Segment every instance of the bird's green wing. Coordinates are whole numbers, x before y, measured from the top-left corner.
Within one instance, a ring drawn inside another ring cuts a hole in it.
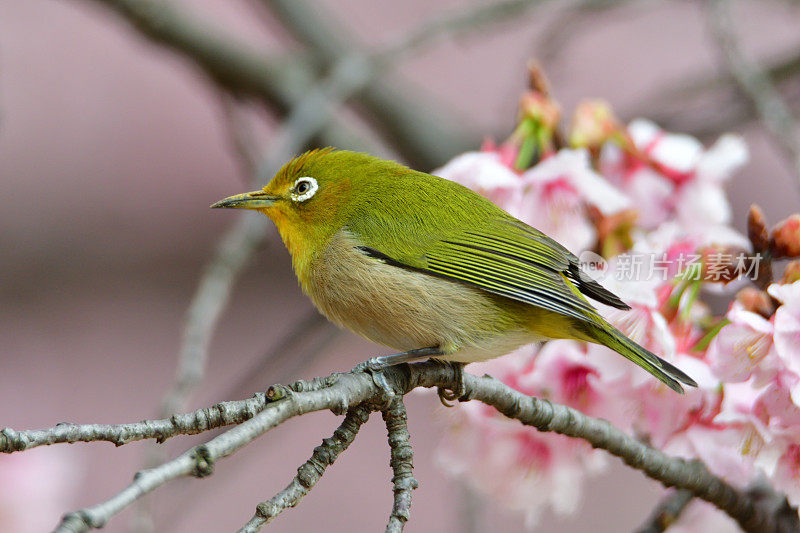
[[[597,316],[597,312],[582,295],[586,295],[612,306],[624,309],[630,308],[579,269],[577,258],[562,246],[537,230],[511,217],[502,217],[444,236],[440,236],[425,243],[412,254],[393,254],[368,246],[361,247],[365,252],[394,264],[472,285],[488,292],[540,307],[585,321]]]

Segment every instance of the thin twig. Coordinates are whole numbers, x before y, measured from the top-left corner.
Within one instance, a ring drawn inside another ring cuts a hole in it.
[[[785,497],[764,486],[758,493],[738,489],[711,473],[702,463],[669,456],[614,428],[609,422],[589,417],[574,409],[522,394],[490,376],[478,377],[463,373],[464,398],[477,400],[493,407],[506,416],[543,431],[549,431],[585,440],[594,447],[601,448],[622,459],[625,463],[667,486],[688,490],[696,497],[710,502],[736,520],[745,531],[752,532],[795,530],[800,527],[796,510],[788,506]],[[298,381],[289,387],[273,386],[267,392],[267,399],[273,401],[252,418],[199,446],[191,448],[178,457],[152,469],[139,472],[129,486],[105,502],[67,515],[59,528],[58,532],[81,532],[104,525],[114,515],[145,494],[175,478],[189,475],[202,476],[210,474],[216,461],[235,452],[262,434],[293,417],[320,410],[329,410],[342,415],[352,407],[367,402],[381,402],[385,400],[383,390],[370,375],[359,372],[333,375],[308,381]],[[382,374],[392,390],[404,394],[417,387],[443,387],[452,389],[458,386],[454,369],[447,365],[431,362],[387,368]]]
[[[648,116],[667,130],[686,132],[701,138],[716,137],[721,132],[736,128],[759,118],[750,100],[743,101],[736,82],[729,73],[717,74],[708,74],[706,69],[691,79],[670,85],[656,91],[619,114],[628,117]],[[800,95],[797,90],[792,90],[792,85],[800,73],[800,55],[793,49],[783,53],[776,54],[776,58],[765,62],[764,72],[779,89],[791,108],[796,109]]]
[[[635,531],[638,533],[661,533],[668,528],[678,520],[682,512],[694,497],[690,491],[681,489],[672,491],[660,501],[642,526]]]
[[[583,24],[597,27],[598,15],[606,10],[610,11],[624,4],[631,3],[631,0],[574,0],[572,1],[559,3],[560,9],[537,36],[534,48],[537,60],[544,64],[548,65],[555,61],[559,55],[565,50],[576,35],[580,35]],[[636,2],[638,7],[643,2]]]
[[[496,23],[519,14],[543,0],[505,0],[486,6],[482,5],[465,12],[460,11],[439,18],[411,31],[396,41],[373,53],[360,53],[344,42],[338,45],[327,43],[324,49],[340,48],[341,55],[332,60],[331,74],[324,80],[309,90],[294,110],[287,122],[312,123],[320,127],[325,124],[336,107],[353,95],[379,81],[388,70],[399,61],[443,35],[456,34],[489,23]],[[290,10],[293,14],[300,7],[295,2]],[[322,45],[316,36],[311,42]],[[283,2],[270,2],[274,6],[279,6]],[[314,16],[312,10],[305,15]]]
[[[480,3],[466,8],[457,8],[453,12],[442,15],[412,30],[398,40],[395,44],[388,47],[393,56],[402,56],[411,54],[420,48],[447,36],[456,37],[462,34],[484,28],[489,25],[503,23],[512,20],[519,20],[519,17],[534,7],[546,3],[546,0],[502,0],[484,4]]]
[[[240,168],[240,174],[248,183],[256,173],[261,157],[261,143],[257,142],[255,134],[245,115],[240,108],[240,104],[236,99],[220,90],[220,100],[222,113],[224,118],[223,122],[231,150]]]
[[[151,0],[91,0],[113,10],[133,26],[142,36],[159,45],[179,53],[189,60],[211,79],[215,85],[238,97],[252,97],[282,114],[287,113],[303,96],[308,88],[314,84],[316,75],[310,62],[301,57],[271,57],[242,41],[224,34],[172,2]],[[334,125],[326,127],[319,133],[319,144],[375,153],[385,152],[380,145],[356,133],[344,122],[339,121]]]
[[[303,57],[269,57],[240,40],[225,35],[169,1],[141,0],[92,0],[112,9],[127,20],[138,31],[153,42],[180,53],[190,60],[218,86],[237,96],[255,98],[282,114],[301,100],[309,88],[315,86],[316,64]],[[477,136],[464,134],[469,128],[440,112],[432,113],[432,106],[422,104],[420,96],[410,96],[408,91],[379,80],[380,84],[361,95],[372,117],[383,125],[385,131],[391,132],[389,139],[401,153],[406,161],[418,168],[432,168],[477,142]],[[318,144],[380,154],[387,152],[380,144],[357,134],[342,120],[327,127],[320,132]],[[331,20],[324,17],[317,19],[318,6],[307,7],[304,16],[314,20],[314,30],[323,35]]]
[[[491,22],[497,22],[519,14],[541,0],[506,0],[487,6],[480,6],[465,13],[460,12],[446,16],[424,25],[375,53],[359,53],[347,44],[326,43],[326,52],[333,48],[340,48],[342,54],[333,61],[330,75],[319,83],[310,88],[299,103],[295,106],[286,122],[289,131],[305,127],[319,129],[325,126],[339,106],[352,96],[378,82],[389,69],[401,59],[444,34],[455,34]],[[415,130],[422,136],[425,129],[423,124],[417,124]],[[298,6],[294,5],[290,11],[294,13]],[[318,43],[316,36],[313,42]]]
[[[241,372],[240,377],[232,382],[219,397],[231,397],[243,391],[253,390],[266,382],[282,382],[302,373],[312,359],[318,356],[340,331],[313,308],[304,316],[295,321],[287,332],[273,345]]]
[[[413,98],[408,96],[409,91],[377,74],[386,69],[380,65],[369,78],[362,81],[357,100],[365,109],[365,118],[382,131],[403,156],[418,168],[433,168],[454,154],[476,144],[462,132],[469,129],[445,117],[440,104],[433,113],[432,106],[421,103],[422,97],[416,93]],[[367,65],[369,56],[350,40],[349,33],[336,25],[332,16],[324,11],[318,3],[313,5],[303,0],[259,0],[278,17],[297,39],[307,46],[315,57],[330,71],[345,58],[361,58],[357,60],[350,59],[353,64]],[[539,4],[544,0],[505,0],[488,5],[481,5],[470,10],[447,14],[414,30],[386,47],[383,53],[373,56],[372,64],[384,65],[389,58],[395,61],[447,34],[453,35],[519,16],[526,10]]]
[[[119,446],[136,441],[151,439],[161,442],[178,435],[192,435],[228,425],[239,424],[253,417],[268,404],[264,392],[255,394],[251,399],[223,402],[185,414],[174,415],[169,418],[117,425],[97,424],[73,424],[63,423],[47,429],[16,431],[8,427],[0,431],[0,453],[10,453],[24,451],[36,447],[64,443],[105,441]]]
[[[386,424],[391,455],[390,463],[393,473],[392,484],[393,482],[394,502],[386,529],[386,533],[399,533],[403,531],[405,523],[409,520],[412,501],[412,491],[418,487],[418,483],[413,474],[413,452],[410,442],[410,436],[407,425],[407,414],[401,395],[391,401],[387,409],[382,411],[382,416]]]
[[[214,258],[207,265],[196,290],[187,312],[187,316],[174,384],[162,402],[160,413],[165,416],[184,410],[190,394],[203,376],[208,358],[208,347],[217,323],[229,300],[234,283],[256,249],[267,234],[267,226],[261,218],[248,213],[240,216],[219,242]]]
[[[413,52],[446,35],[454,36],[484,28],[490,24],[495,24],[517,18],[530,9],[546,2],[546,0],[501,0],[486,4],[479,3],[466,9],[460,8],[440,16],[410,31],[387,48],[394,49],[393,54],[402,55]],[[351,41],[349,34],[335,23],[331,14],[326,12],[319,6],[310,4],[303,0],[259,0],[275,14],[300,41],[309,46],[312,52],[326,63],[334,63],[342,57],[359,53],[357,45]]]
[[[792,165],[798,186],[800,186],[800,131],[790,109],[767,75],[753,62],[745,56],[732,24],[729,0],[709,0],[708,22],[710,31],[716,42],[724,61],[724,65],[743,93],[753,104],[761,122],[772,135]]]
[[[286,487],[270,499],[259,504],[253,517],[238,532],[243,533],[255,533],[281,513],[285,508],[295,507],[317,483],[325,471],[354,440],[360,428],[368,419],[372,411],[371,407],[361,405],[349,410],[343,421],[330,438],[324,439],[321,445],[315,448],[310,459],[298,468],[298,473]]]

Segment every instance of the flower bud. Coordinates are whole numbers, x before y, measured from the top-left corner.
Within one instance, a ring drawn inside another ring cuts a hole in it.
[[[791,258],[800,257],[800,214],[794,214],[776,225],[772,232],[772,241],[771,241],[773,256],[776,258]]]
[[[797,281],[800,281],[800,260],[794,260],[787,264],[780,282],[782,284],[791,284]]]
[[[736,300],[742,305],[745,310],[759,314],[765,318],[769,318],[774,312],[775,308],[772,300],[767,293],[754,287],[745,287],[737,293]]]
[[[633,234],[639,214],[636,209],[625,209],[609,215],[603,214],[597,207],[590,205],[587,213],[597,232],[600,253],[604,257],[609,258],[631,249],[634,245]]]
[[[561,113],[558,105],[552,100],[546,96],[536,92],[528,91],[521,96],[520,107],[520,121],[527,119],[531,119],[543,127],[551,131],[555,130],[558,125]]]
[[[619,124],[608,103],[601,100],[588,100],[580,103],[576,109],[572,119],[569,136],[569,143],[572,147],[579,148],[585,147],[591,149],[601,147],[619,128]]]
[[[753,246],[753,252],[761,252],[769,248],[769,234],[766,225],[766,220],[762,210],[757,204],[751,204],[747,220],[748,236]]]

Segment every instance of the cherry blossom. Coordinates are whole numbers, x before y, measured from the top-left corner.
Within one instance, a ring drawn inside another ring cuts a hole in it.
[[[800,376],[800,280],[791,284],[784,285],[774,284],[769,287],[768,291],[771,296],[783,304],[776,311],[774,315],[774,326],[775,330],[774,341],[778,355],[786,368],[797,376]],[[800,388],[794,386],[792,394],[795,403],[800,404]]]
[[[773,342],[773,324],[761,316],[745,309],[740,302],[734,301],[726,317],[731,323],[723,327],[712,341],[706,353],[707,358],[717,376],[725,382],[739,382],[747,380],[755,373],[761,382],[766,382],[775,377],[781,366]]]
[[[583,482],[587,472],[598,472],[605,468],[606,460],[602,455],[593,451],[588,444],[555,434],[544,434],[499,416],[487,406],[474,402],[468,402],[458,411],[437,457],[439,463],[449,473],[462,478],[477,490],[492,495],[509,507],[524,512],[528,525],[535,525],[542,510],[547,507],[560,514],[573,514],[580,506]]]
[[[630,145],[622,147],[610,144],[603,147],[601,162],[602,172],[632,198],[640,213],[640,226],[645,229],[653,229],[671,218],[689,230],[702,234],[717,230],[731,222],[731,209],[722,187],[732,174],[748,160],[748,153],[745,143],[737,136],[725,135],[707,150],[693,137],[665,132],[649,120],[637,119],[628,125],[625,138],[630,140]]]
[[[496,152],[484,151],[480,152],[467,152],[456,157],[442,167],[434,171],[432,174],[461,183],[501,205],[508,203],[513,193],[520,189],[522,184],[517,174],[502,162],[500,153]]]
[[[527,170],[517,168],[520,143],[529,143],[521,126],[504,144],[485,143],[482,151],[460,155],[437,172],[480,192],[517,217],[561,242],[594,268],[588,272],[632,307],[624,311],[593,302],[598,311],[625,335],[691,375],[699,385],[680,396],[607,347],[570,340],[553,340],[486,362],[470,365],[470,371],[490,374],[523,393],[558,402],[603,419],[671,454],[702,460],[715,474],[742,486],[762,477],[786,493],[793,504],[800,503],[800,282],[770,285],[768,293],[751,285],[732,297],[748,280],[729,283],[730,277],[714,277],[715,271],[734,268],[734,253],[752,253],[749,239],[733,228],[725,185],[748,158],[747,148],[738,136],[724,135],[708,149],[691,136],[666,132],[648,120],[635,120],[626,126],[615,119],[606,103],[583,104],[576,115],[570,140],[575,149],[542,147],[543,158]],[[607,457],[580,442],[523,427],[482,406],[466,402],[456,413],[438,456],[446,469],[508,506],[525,512],[531,525],[546,506],[559,513],[571,513],[578,506],[586,477],[601,474]],[[736,530],[731,521],[708,505],[691,503],[675,531]],[[780,223],[772,233],[786,257],[800,246],[799,215]],[[733,300],[724,316],[716,316],[702,298],[706,291],[720,292]]]

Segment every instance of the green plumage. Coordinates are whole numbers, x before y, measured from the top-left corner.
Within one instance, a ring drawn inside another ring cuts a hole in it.
[[[690,377],[621,334],[589,304],[586,297],[620,309],[629,309],[626,304],[580,270],[577,257],[543,233],[519,221],[477,193],[454,182],[406,168],[400,164],[363,154],[328,149],[306,153],[287,164],[263,190],[230,198],[218,205],[261,209],[274,220],[291,253],[299,280],[317,306],[331,319],[367,337],[406,350],[402,339],[431,344],[410,347],[448,346],[444,354],[473,349],[470,359],[494,357],[535,338],[570,338],[604,344],[648,371],[672,389],[682,393],[681,383],[696,386]],[[310,176],[318,183],[318,191],[298,201],[296,184]],[[461,301],[460,313],[455,312],[444,300]],[[463,314],[474,307],[474,314]]]
[[[379,160],[381,174],[391,179],[360,180],[366,202],[354,205],[346,227],[363,243],[365,251],[390,263],[475,286],[485,291],[555,312],[578,321],[578,328],[586,332],[586,339],[610,347],[646,370],[677,392],[683,392],[680,382],[695,387],[695,381],[675,367],[629,339],[603,319],[583,295],[619,309],[630,309],[625,303],[580,270],[578,258],[557,242],[513,217],[482,196],[455,182],[408,169],[396,163]],[[327,158],[336,156],[375,161],[371,156],[334,151]]]

